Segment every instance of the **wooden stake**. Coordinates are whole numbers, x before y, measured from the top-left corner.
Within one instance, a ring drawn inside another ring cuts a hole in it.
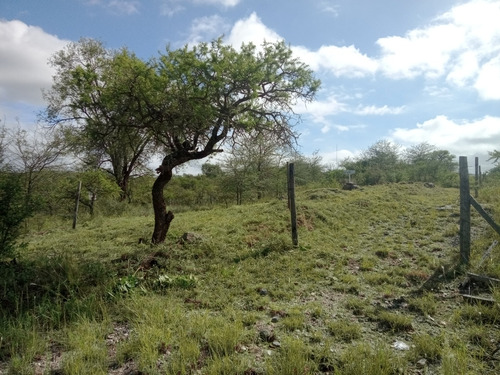
[[[292,242],[294,247],[298,247],[298,234],[297,230],[296,209],[295,201],[294,178],[294,163],[288,163],[288,188],[289,206],[291,214],[291,220]]]
[[[471,238],[470,227],[471,223],[470,214],[470,196],[469,177],[467,161],[467,156],[459,156],[459,163],[460,185],[460,256],[461,264],[468,265],[470,260],[470,250]]]

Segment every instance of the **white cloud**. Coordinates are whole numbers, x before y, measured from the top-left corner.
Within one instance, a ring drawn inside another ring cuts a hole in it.
[[[167,16],[171,17],[185,9],[185,6],[182,0],[163,0],[160,5],[160,14],[163,16]]]
[[[188,44],[196,44],[200,42],[205,42],[217,38],[221,36],[228,27],[223,18],[217,15],[203,17],[193,20],[190,30],[190,35],[188,39]]]
[[[331,1],[323,0],[319,2],[318,7],[320,8],[321,12],[327,13],[331,13],[336,18],[339,14],[339,10],[340,6]]]
[[[359,151],[352,151],[344,149],[339,150],[320,152],[318,154],[322,160],[322,164],[332,168],[338,168],[340,163],[344,160],[348,158],[353,158],[357,157],[360,153]]]
[[[358,49],[352,45],[347,47],[327,46],[322,46],[317,51],[313,51],[301,46],[292,47],[293,52],[305,63],[310,66],[313,70],[324,70],[331,73],[337,77],[342,76],[354,78],[367,76],[376,72],[378,65],[376,61],[361,53]]]
[[[327,117],[346,111],[347,107],[344,103],[339,102],[335,96],[331,95],[324,100],[317,100],[310,103],[299,103],[294,110],[296,113],[300,113],[302,115],[307,115],[314,123],[318,123],[328,127],[328,130],[331,126],[331,122],[327,118]]]
[[[447,150],[456,155],[466,155],[487,154],[487,152],[498,148],[498,141],[500,138],[500,117],[487,116],[481,119],[465,121],[454,121],[445,116],[437,116],[434,118],[417,124],[415,128],[410,129],[398,128],[392,132],[392,137],[398,142],[412,145],[426,142],[439,148]]]
[[[233,7],[239,4],[240,2],[240,0],[194,0],[194,3],[201,4],[216,5],[220,5],[226,7]]]
[[[405,106],[395,107],[390,107],[386,105],[379,107],[373,105],[369,106],[363,106],[359,105],[353,112],[356,114],[361,115],[393,115],[400,114],[405,110]]]
[[[397,79],[406,78],[413,78],[420,75],[430,78],[435,78],[441,76],[445,71],[446,66],[451,57],[451,53],[459,48],[464,38],[464,31],[455,25],[439,25],[429,27],[425,29],[418,29],[410,31],[405,37],[395,36],[387,37],[379,39],[376,43],[382,48],[382,54],[380,60],[380,68],[383,73],[389,77]]]
[[[474,51],[466,51],[460,55],[457,59],[455,64],[451,67],[450,71],[446,77],[447,81],[459,87],[463,87],[467,85],[470,80],[476,75],[479,68],[479,63],[477,55]]]
[[[377,43],[381,49],[381,54],[379,59],[381,72],[389,78],[398,79],[409,79],[421,76],[429,79],[446,78],[448,83],[457,87],[474,87],[482,99],[500,100],[500,89],[498,84],[500,79],[498,56],[500,52],[500,2],[496,0],[473,0],[454,7],[448,12],[436,19],[427,27],[411,30],[404,36],[393,36],[379,39]]]
[[[160,14],[166,16],[172,17],[172,16],[185,10],[189,4],[206,5],[221,6],[225,8],[233,7],[239,4],[241,0],[179,0],[162,0],[160,6]]]
[[[234,25],[227,39],[227,42],[236,48],[240,47],[243,42],[247,44],[251,42],[257,46],[260,46],[264,41],[272,43],[283,39],[276,32],[264,25],[264,24],[254,11],[248,18],[237,21]]]
[[[87,3],[89,5],[96,6],[96,5],[108,10],[113,13],[118,14],[123,14],[130,15],[139,13],[140,1],[136,0],[88,0]]]
[[[482,98],[486,100],[500,100],[500,57],[497,57],[484,64],[481,68],[474,86]]]
[[[0,67],[0,100],[4,102],[13,102],[18,101],[38,106],[43,104],[41,89],[50,87],[53,71],[47,64],[49,57],[58,50],[62,49],[67,42],[44,32],[41,28],[27,25],[20,21],[14,20],[12,21],[0,21]]]

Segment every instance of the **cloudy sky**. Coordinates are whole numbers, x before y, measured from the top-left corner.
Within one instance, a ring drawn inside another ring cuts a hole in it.
[[[325,164],[333,165],[347,156],[353,156],[382,139],[388,139],[404,147],[426,142],[457,155],[479,156],[481,165],[487,166],[487,152],[500,148],[500,0],[271,0],[1,0],[0,8],[0,119],[9,126],[19,124],[28,127],[35,122],[35,114],[44,106],[40,89],[50,87],[52,74],[46,60],[68,42],[87,37],[99,39],[109,48],[127,47],[144,60],[154,56],[168,44],[174,48],[223,36],[226,43],[238,46],[245,42],[285,40],[297,56],[309,65],[323,84],[316,101],[298,109],[302,115],[302,122],[295,128],[301,135],[299,141],[302,153],[308,155],[318,150]]]

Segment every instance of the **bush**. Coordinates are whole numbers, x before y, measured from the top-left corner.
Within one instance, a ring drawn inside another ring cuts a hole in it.
[[[15,243],[19,235],[19,230],[22,223],[26,218],[32,215],[33,211],[33,205],[29,198],[24,194],[21,181],[20,176],[13,173],[2,172],[0,175],[0,259],[12,256],[14,255]]]

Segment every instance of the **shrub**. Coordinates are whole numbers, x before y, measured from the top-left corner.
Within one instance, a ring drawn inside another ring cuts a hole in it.
[[[13,256],[15,249],[15,243],[19,235],[19,230],[21,225],[26,218],[32,215],[33,209],[33,204],[26,196],[23,191],[19,175],[3,172],[0,175],[0,259]]]

